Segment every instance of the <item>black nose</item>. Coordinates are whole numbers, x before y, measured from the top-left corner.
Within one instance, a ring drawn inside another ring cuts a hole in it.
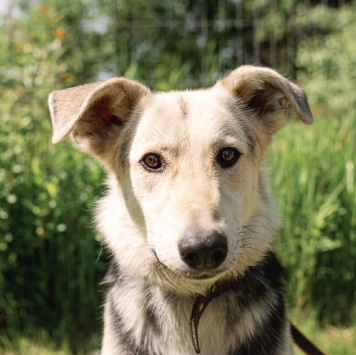
[[[194,235],[190,234],[181,239],[178,246],[181,258],[191,268],[203,270],[216,268],[223,263],[226,257],[228,249],[226,237],[218,232],[206,235]]]

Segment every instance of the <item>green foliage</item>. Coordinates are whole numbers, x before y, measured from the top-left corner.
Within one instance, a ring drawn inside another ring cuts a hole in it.
[[[1,155],[0,180],[0,346],[13,341],[14,337],[18,332],[34,336],[37,329],[44,329],[58,341],[68,338],[72,345],[91,334],[97,326],[100,312],[98,305],[102,296],[96,292],[98,280],[102,275],[104,267],[98,260],[102,248],[95,239],[90,228],[90,213],[94,199],[101,192],[100,183],[102,173],[92,159],[83,157],[80,153],[70,148],[67,143],[55,148],[50,143],[51,127],[47,105],[48,92],[64,85],[70,85],[71,81],[66,62],[62,59],[64,51],[55,12],[49,15],[46,8],[42,7],[29,14],[39,25],[29,32],[24,28],[16,27],[16,36],[7,36],[12,32],[1,33],[0,74],[3,79],[0,85],[1,97],[1,124],[0,147]],[[8,30],[14,24],[9,21]]]
[[[355,61],[356,45],[352,39],[356,30],[356,12],[354,8],[346,7],[338,11],[322,7],[318,7],[310,11],[310,26],[328,27],[328,33],[322,36],[318,33],[301,43],[298,52],[298,64],[307,70],[300,73],[299,82],[307,93],[316,119],[313,127],[304,127],[298,123],[289,123],[277,137],[270,153],[268,161],[272,171],[275,192],[285,221],[285,227],[277,246],[279,252],[290,271],[290,293],[293,304],[303,309],[308,306],[317,311],[318,318],[322,323],[347,324],[355,319],[356,267],[356,182],[355,178],[356,152],[356,121],[355,117],[356,99]]]
[[[354,116],[350,114],[345,117],[331,116],[317,117],[314,126],[306,127],[297,122],[290,122],[277,136],[270,150],[267,163],[271,168],[273,188],[284,222],[284,229],[278,239],[277,250],[289,272],[290,277],[289,284],[291,304],[298,307],[317,310],[318,317],[323,323],[348,324],[355,315],[354,301],[355,287],[355,260],[356,218],[355,179],[354,175],[355,159],[354,146],[355,138],[353,134],[344,132],[355,132],[356,126]]]
[[[321,6],[309,12],[310,21],[309,26],[315,30],[318,23],[322,32],[327,32],[326,36],[319,33],[308,38],[300,44],[297,65],[303,68],[299,77],[313,94],[312,101],[313,106],[330,113],[330,111],[336,114],[347,114],[355,111],[356,105],[355,95],[356,87],[356,50],[354,36],[356,29],[356,12],[355,7],[346,6],[338,10],[331,9]]]

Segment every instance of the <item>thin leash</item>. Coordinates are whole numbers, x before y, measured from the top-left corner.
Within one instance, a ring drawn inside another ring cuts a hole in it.
[[[295,325],[291,323],[291,329],[292,337],[295,343],[305,354],[312,355],[327,355],[324,353],[304,335],[303,335]]]
[[[200,355],[200,348],[198,334],[198,327],[200,319],[204,311],[208,305],[212,300],[231,288],[232,284],[231,282],[219,282],[211,287],[210,291],[205,295],[199,295],[196,299],[194,303],[190,320],[190,333],[192,342],[196,353]],[[319,349],[305,336],[291,323],[291,329],[292,337],[295,343],[305,354],[310,355],[327,355]]]

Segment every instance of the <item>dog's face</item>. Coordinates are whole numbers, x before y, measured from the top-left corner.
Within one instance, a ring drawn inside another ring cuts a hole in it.
[[[79,147],[99,158],[115,178],[119,187],[116,201],[104,203],[98,219],[101,225],[108,244],[121,264],[135,269],[134,273],[182,293],[202,292],[210,284],[220,278],[235,275],[258,263],[269,248],[278,223],[273,206],[265,187],[264,174],[260,167],[267,146],[272,136],[284,124],[288,101],[304,123],[312,123],[312,117],[304,94],[301,89],[270,69],[246,66],[238,69],[210,89],[204,90],[162,93],[153,93],[139,83],[121,78],[55,92],[50,96],[50,105],[54,128],[54,142],[62,140],[70,133]],[[122,213],[115,214],[108,220],[108,209],[121,209]]]
[[[145,104],[148,108],[143,111],[130,147],[128,152],[132,190],[141,209],[147,232],[147,243],[151,246],[160,262],[174,272],[199,278],[211,277],[231,269],[236,263],[239,257],[242,240],[240,232],[249,219],[256,204],[258,185],[258,155],[260,150],[247,123],[246,113],[233,103],[234,99],[225,92],[217,90],[161,94],[151,97]]]

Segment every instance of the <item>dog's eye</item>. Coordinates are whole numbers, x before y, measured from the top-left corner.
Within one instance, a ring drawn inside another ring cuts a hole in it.
[[[149,153],[145,155],[140,162],[145,169],[149,171],[158,171],[162,170],[163,166],[162,158],[157,154],[153,153]]]
[[[236,148],[228,147],[220,150],[217,156],[217,163],[223,168],[228,168],[232,166],[236,163],[240,156],[240,153]]]

